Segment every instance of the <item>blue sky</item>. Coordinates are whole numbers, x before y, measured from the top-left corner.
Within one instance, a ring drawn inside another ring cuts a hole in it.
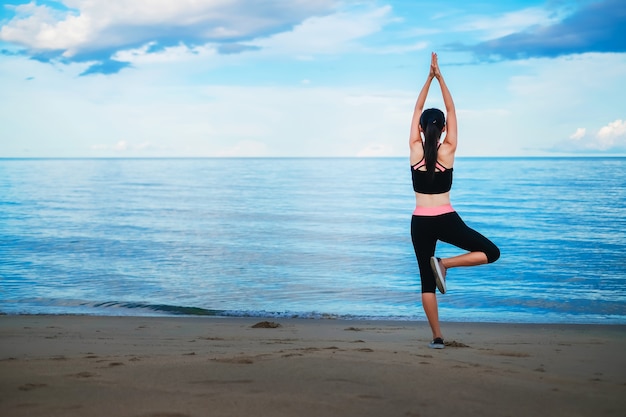
[[[285,0],[97,0],[27,1],[7,0],[0,7],[0,157],[369,156],[407,156],[410,120],[415,100],[427,74],[431,50],[438,53],[441,68],[455,100],[459,121],[458,156],[626,155],[626,0],[471,1]],[[426,106],[443,106],[435,83]]]

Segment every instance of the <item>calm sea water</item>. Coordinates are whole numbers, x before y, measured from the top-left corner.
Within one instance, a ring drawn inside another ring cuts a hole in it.
[[[352,159],[0,159],[0,313],[26,313],[124,315],[160,315],[179,314],[278,317],[286,316],[426,320],[420,304],[419,278],[409,232],[414,200],[406,158]],[[626,158],[457,158],[452,203],[467,223],[495,241],[503,255],[495,264],[449,271],[449,293],[439,298],[442,321],[536,322],[541,323],[626,323]],[[458,253],[457,249],[441,243],[437,250],[441,257]]]

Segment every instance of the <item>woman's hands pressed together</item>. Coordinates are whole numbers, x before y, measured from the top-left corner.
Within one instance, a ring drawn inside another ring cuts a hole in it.
[[[437,54],[433,52],[434,53],[431,53],[430,76],[433,78],[437,78],[439,80],[441,76],[441,73],[438,64]]]

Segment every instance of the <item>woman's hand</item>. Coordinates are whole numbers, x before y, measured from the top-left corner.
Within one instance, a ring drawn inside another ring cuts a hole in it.
[[[438,64],[437,54],[433,52],[431,55],[430,76],[435,78],[440,79],[441,75],[440,70]]]

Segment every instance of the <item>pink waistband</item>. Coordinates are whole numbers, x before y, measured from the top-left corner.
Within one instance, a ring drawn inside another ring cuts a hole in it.
[[[426,207],[416,206],[413,215],[418,216],[436,216],[449,213],[454,212],[454,210],[450,203],[445,205],[438,206],[432,207]]]

